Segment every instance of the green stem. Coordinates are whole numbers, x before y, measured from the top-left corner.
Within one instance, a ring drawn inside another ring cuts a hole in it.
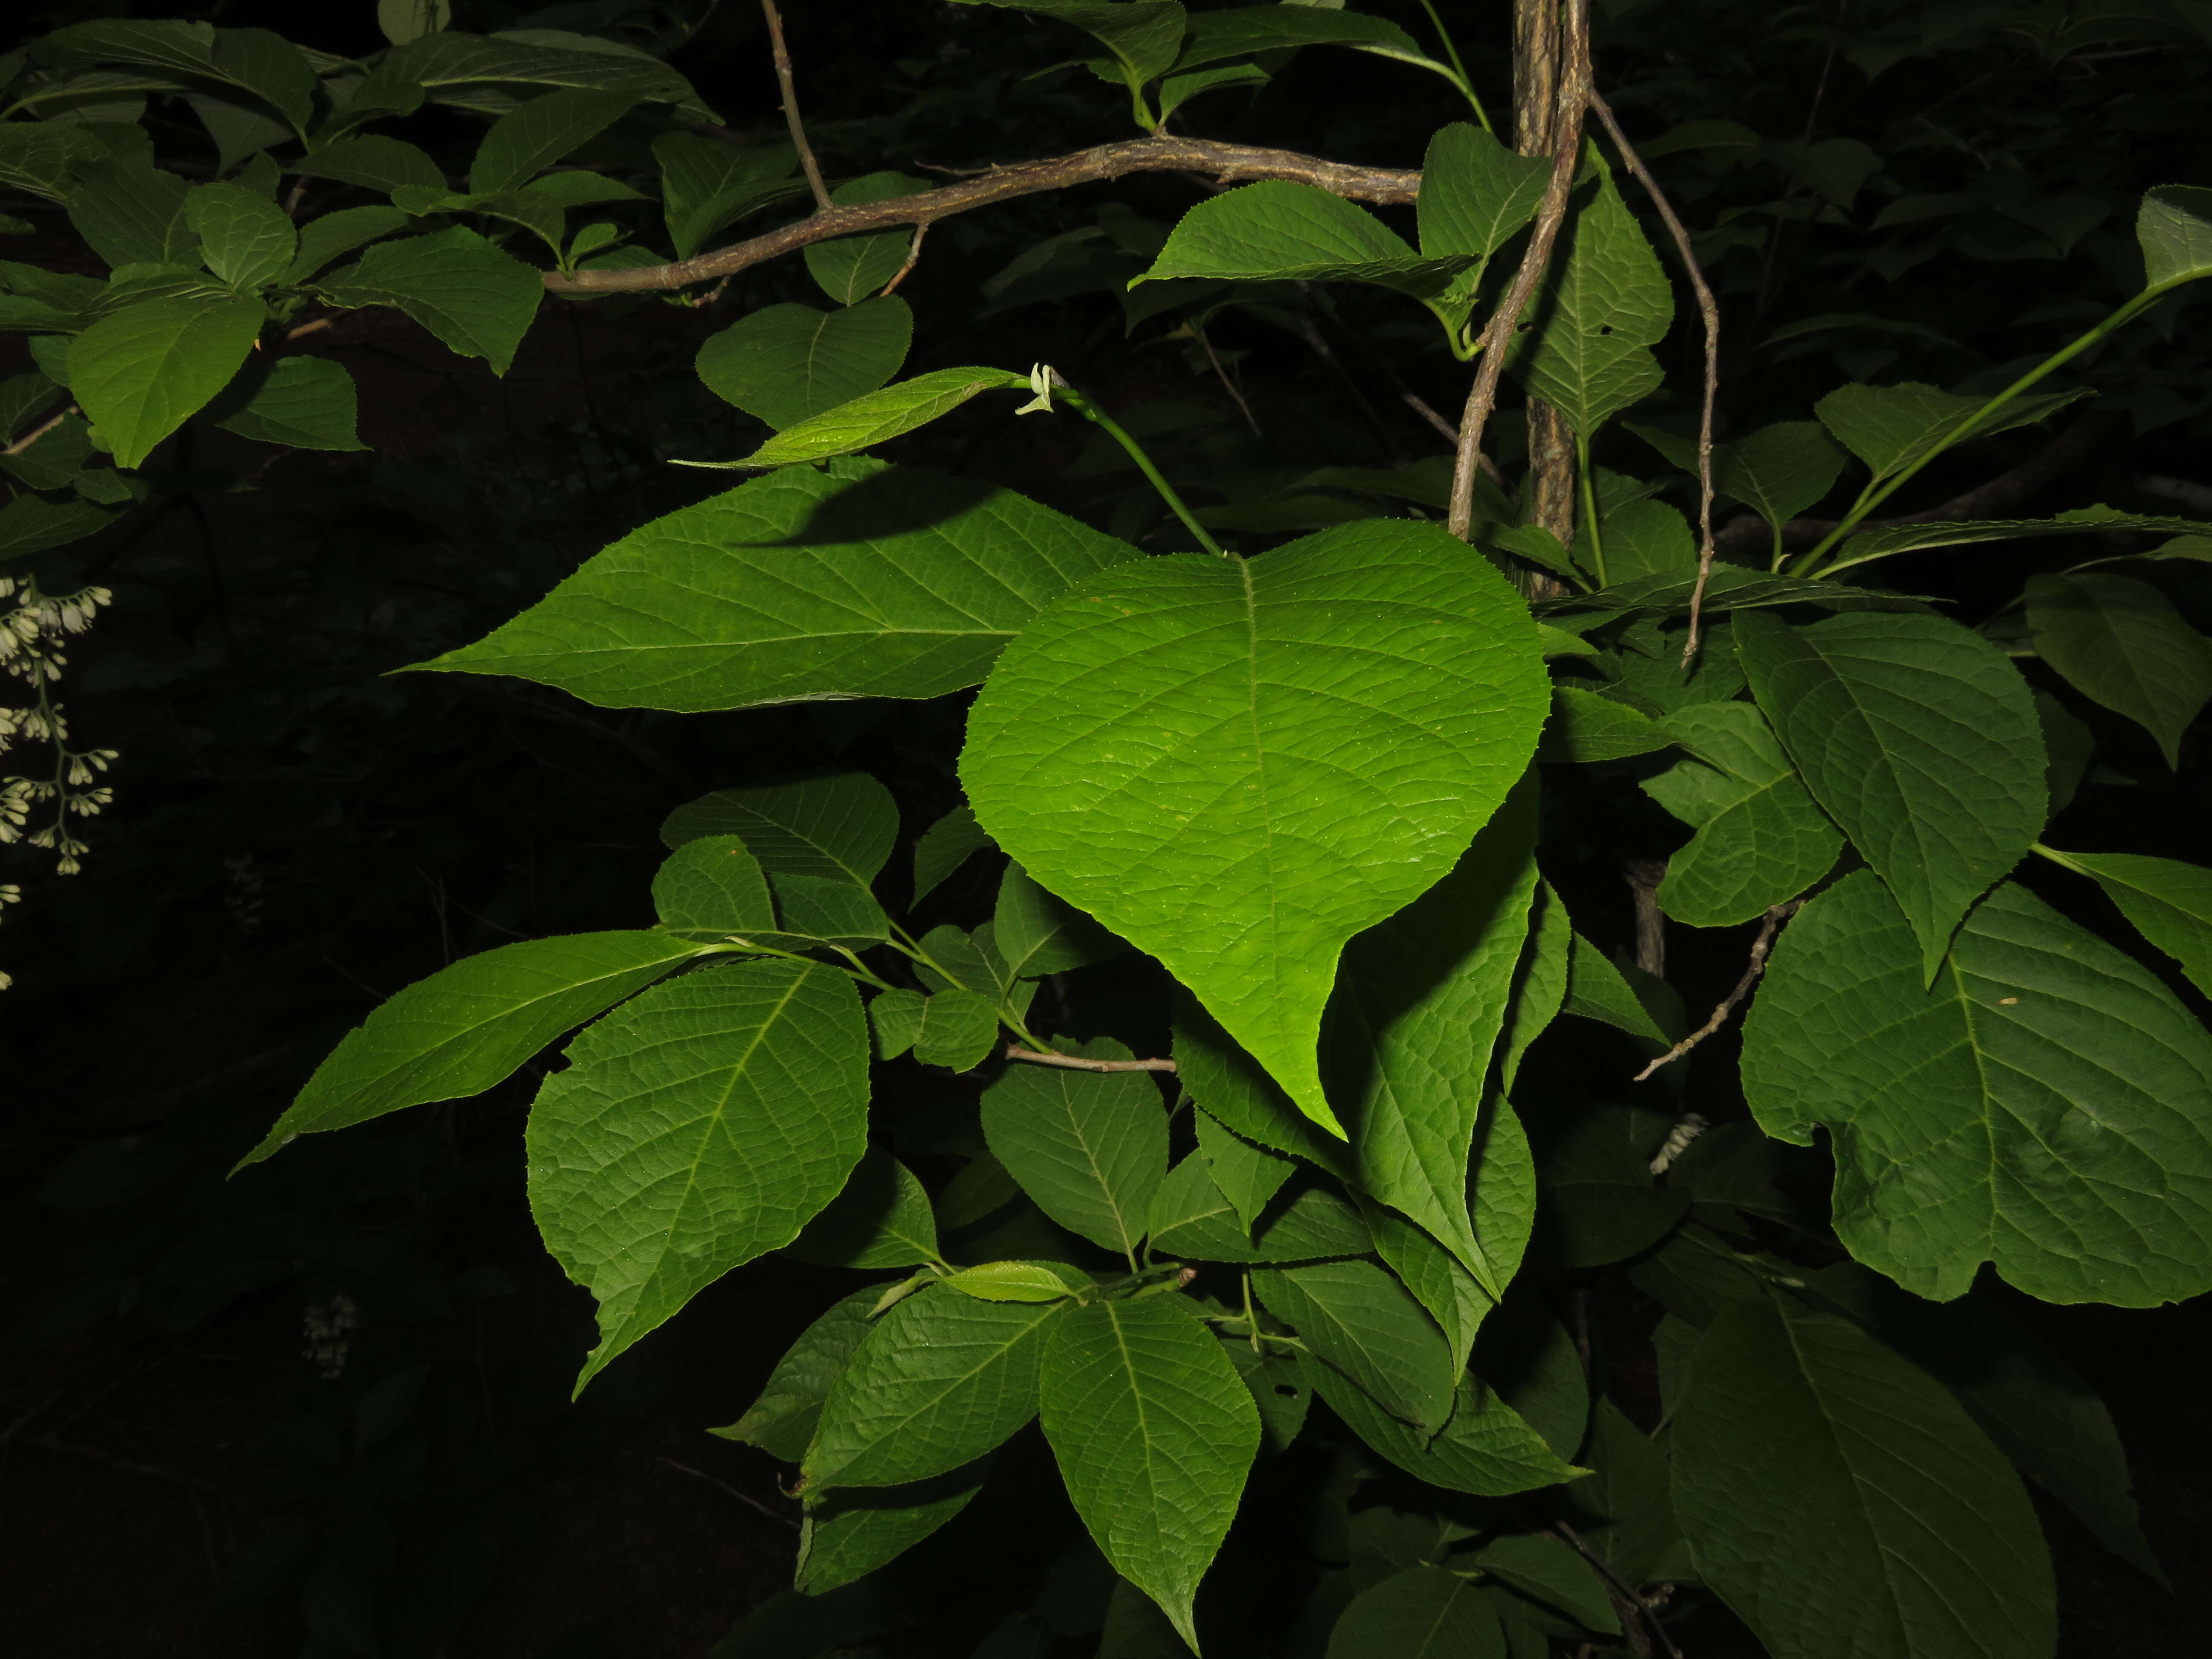
[[[1835,529],[1795,563],[1796,574],[1820,574],[1820,565],[1860,523],[1936,457],[1979,428],[1991,414],[2142,313],[2184,278],[2146,290],[2117,308],[2112,313],[1978,406],[1908,466],[1893,477],[1870,484]]]
[[[1482,128],[1495,136],[1495,130],[1481,102],[1472,88],[1471,79],[1454,40],[1432,0],[1419,0],[1438,36],[1456,76],[1459,88],[1468,100]]]
[[[1203,527],[1141,447],[1114,419],[1088,398],[1062,382],[1059,387],[1060,396],[1086,419],[1102,428],[1123,447],[1169,507],[1208,552],[1226,557],[1227,552]]]
[[[1786,552],[1782,525],[1775,522],[1772,526],[1772,543],[1770,573],[1779,573],[1785,561]]]
[[[975,989],[932,957],[895,921],[890,925],[895,937],[887,941],[891,947],[941,977],[955,988],[971,991]],[[1025,1045],[1036,1052],[1052,1052],[1047,1043],[1035,1035],[1002,995],[994,994],[1000,1022]],[[870,980],[886,989],[892,988],[880,981]]]
[[[1608,585],[1589,462],[1589,447],[1586,437],[1578,432],[1575,438],[1579,487],[1582,500],[1583,526],[1589,540],[1594,573],[1600,589]]]

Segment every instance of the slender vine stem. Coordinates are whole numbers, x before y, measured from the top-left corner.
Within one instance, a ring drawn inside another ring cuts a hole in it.
[[[1419,0],[1437,35],[1455,73],[1459,88],[1468,99],[1479,122],[1485,131],[1495,134],[1495,130],[1480,100],[1473,88],[1471,78],[1453,38],[1432,0]]]
[[[1593,569],[1598,587],[1602,588],[1608,585],[1604,552],[1599,525],[1595,489],[1591,475],[1589,444],[1586,436],[1577,431],[1575,437],[1577,476],[1582,502],[1583,529],[1589,542]]]
[[[1054,386],[1066,403],[1085,418],[1105,431],[1125,450],[1170,509],[1207,552],[1229,557],[1225,549],[1202,526],[1140,445],[1103,410],[1060,378],[1054,371]]]

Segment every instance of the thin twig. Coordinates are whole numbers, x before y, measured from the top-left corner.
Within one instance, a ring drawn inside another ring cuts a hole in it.
[[[1688,234],[1658,183],[1620,127],[1606,100],[1593,89],[1589,104],[1606,129],[1630,173],[1643,185],[1672,238],[1698,301],[1704,324],[1705,342],[1703,391],[1698,447],[1699,503],[1699,568],[1692,598],[1683,664],[1686,670],[1694,659],[1700,640],[1703,604],[1716,554],[1712,520],[1714,495],[1712,452],[1719,364],[1719,314],[1716,298],[1703,276]]]
[[[663,1455],[658,1457],[657,1461],[672,1468],[712,1485],[778,1524],[797,1531],[801,1529],[800,1523],[776,1511],[753,1498],[712,1475]]]
[[[1748,964],[1735,988],[1704,1024],[1664,1054],[1652,1060],[1632,1080],[1645,1081],[1659,1069],[1684,1055],[1703,1041],[1716,1032],[1747,996],[1763,973],[1777,935],[1784,923],[1802,906],[1802,899],[1770,908],[1763,919],[1760,930],[1751,949]]]
[[[925,223],[916,225],[914,230],[908,252],[903,262],[879,293],[878,297],[890,296],[916,267],[928,226]]]
[[[1632,1650],[1639,1646],[1648,1653],[1648,1644],[1639,1644],[1635,1640],[1633,1626],[1639,1623],[1657,1637],[1673,1659],[1682,1659],[1679,1650],[1663,1626],[1634,1588],[1627,1583],[1609,1563],[1594,1551],[1566,1521],[1556,1519],[1550,1522],[1550,1530],[1582,1556],[1604,1578],[1620,1613],[1633,1612],[1634,1619],[1622,1617],[1624,1633],[1629,1637]],[[1626,1607],[1619,1606],[1625,1599]]]
[[[299,339],[329,328],[339,319],[333,314],[316,319],[288,330],[284,337],[288,342]]]
[[[1101,1060],[1036,1051],[1009,1043],[1004,1053],[1007,1060],[1095,1073],[1146,1072],[1176,1073],[1176,1063],[1171,1059],[1139,1059],[1126,1060]]]
[[[1260,425],[1245,397],[1233,383],[1202,325],[1194,323],[1190,325],[1192,333],[1197,339],[1222,386],[1237,407],[1255,436],[1265,439]]]
[[[987,168],[975,177],[932,191],[879,202],[836,206],[743,242],[686,260],[627,270],[545,271],[542,281],[549,292],[574,295],[669,290],[706,283],[830,238],[926,223],[997,203],[1144,172],[1194,171],[1226,183],[1280,179],[1307,184],[1346,198],[1382,204],[1410,204],[1417,200],[1421,176],[1419,170],[1371,167],[1336,162],[1294,152],[1174,136],[1160,136],[1104,145],[1066,155]]]
[[[762,7],[770,37],[773,61],[787,127],[818,209],[825,210],[833,205],[818,165],[805,136],[796,94],[792,63],[787,46],[781,20],[775,0],[762,0]]]
[[[1485,331],[1478,369],[1457,432],[1458,450],[1447,525],[1453,534],[1465,540],[1473,533],[1474,487],[1486,422],[1494,408],[1507,348],[1547,267],[1564,221],[1580,154],[1583,112],[1591,91],[1587,0],[1567,0],[1559,15],[1563,61],[1553,126],[1553,167],[1528,244],[1511,285]]]
[[[25,452],[47,433],[79,410],[76,404],[71,404],[36,428],[22,438],[0,450],[0,456],[12,457]]]

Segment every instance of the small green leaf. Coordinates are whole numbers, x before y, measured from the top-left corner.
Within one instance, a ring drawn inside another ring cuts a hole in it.
[[[699,351],[696,366],[702,380],[718,396],[780,431],[880,387],[894,375],[905,359],[912,334],[912,314],[904,301],[895,295],[864,301],[844,310],[825,313],[801,304],[776,305],[751,313],[708,339]]]
[[[1918,465],[1951,443],[2037,422],[2087,393],[2084,392],[2021,396],[1968,426],[1964,425],[1986,401],[1986,398],[1944,392],[1923,383],[1910,382],[1886,386],[1850,384],[1827,394],[1815,404],[1815,413],[1831,433],[1869,466],[1878,481]]]
[[[2199,533],[2208,527],[2201,521],[2169,516],[2123,513],[2103,506],[2068,512],[2051,520],[1957,520],[1904,525],[1861,532],[1850,538],[1822,568],[1824,574],[1904,552],[1988,542],[2091,534],[2106,531],[2141,531],[2185,535]]]
[[[872,1285],[837,1302],[810,1325],[779,1361],[758,1398],[734,1424],[708,1431],[722,1437],[756,1445],[784,1462],[797,1464],[804,1455],[831,1385],[847,1365],[871,1328],[870,1311],[881,1292]]]
[[[1143,103],[1142,88],[1176,64],[1186,29],[1185,9],[1176,0],[1143,0],[1142,3],[1108,3],[1102,0],[960,0],[960,3],[978,3],[1014,8],[1072,25],[1092,35],[1105,46],[1132,95],[1140,125],[1149,129],[1153,124]]]
[[[706,836],[739,836],[763,870],[774,874],[805,876],[868,888],[888,860],[897,833],[897,808],[888,789],[867,773],[804,774],[781,781],[714,792],[672,811],[659,832],[664,843],[676,848]]]
[[[945,1474],[906,1486],[879,1488],[838,1487],[823,1495],[810,1506],[802,1529],[794,1583],[800,1592],[816,1597],[854,1582],[886,1564],[955,1517],[980,1491],[994,1460],[988,1456]]]
[[[196,186],[185,201],[185,219],[201,240],[203,258],[218,279],[243,292],[279,280],[297,254],[298,237],[289,219],[276,204],[254,191],[236,184],[216,182]]]
[[[243,1164],[260,1161],[297,1134],[348,1127],[412,1105],[475,1095],[503,1080],[550,1042],[701,954],[699,946],[656,933],[641,931],[579,934],[514,944],[464,959],[395,994],[337,1045]]]
[[[483,197],[514,190],[606,129],[639,101],[636,92],[574,89],[548,93],[523,102],[495,121],[477,148],[469,178],[470,192]]]
[[[1195,1654],[1193,1602],[1198,1584],[1229,1529],[1261,1437],[1260,1417],[1234,1367],[1182,1297],[1170,1295],[1096,1303],[1063,1314],[1048,1345],[1042,1375],[1042,1421],[1071,1498],[1088,1530],[1114,1568],[1157,1601]]]
[[[1018,864],[1010,864],[1002,879],[994,919],[994,941],[1014,977],[1036,978],[1068,971],[1128,952],[1131,948],[1079,910],[1038,886]]]
[[[1557,1457],[1532,1426],[1494,1391],[1463,1372],[1455,1384],[1450,1418],[1441,1434],[1431,1437],[1395,1419],[1342,1375],[1327,1366],[1310,1363],[1304,1367],[1310,1383],[1360,1439],[1378,1454],[1427,1484],[1481,1496],[1504,1497],[1574,1479],[1583,1472]]]
[[[1524,608],[1503,579],[1436,525],[1375,520],[1323,532],[1247,561],[1175,555],[1130,564],[1059,600],[1001,657],[971,712],[961,769],[978,821],[1039,881],[1162,962],[1327,1130],[1339,1127],[1323,1095],[1316,1050],[1322,1016],[1344,944],[1443,878],[1523,770],[1546,702],[1540,648]]]
[[[796,149],[787,144],[740,145],[697,134],[669,131],[653,140],[653,153],[660,168],[665,219],[678,260],[693,258],[720,230],[758,210],[807,192],[805,182],[790,176],[797,166]]]
[[[411,222],[410,216],[399,210],[382,205],[345,209],[318,216],[299,228],[299,252],[281,279],[289,286],[306,283],[332,260],[358,247],[404,229]]]
[[[1653,249],[1607,177],[1577,210],[1555,269],[1510,348],[1509,363],[1533,394],[1557,407],[1578,434],[1586,439],[1605,421],[1657,388],[1662,374],[1650,348],[1663,338],[1674,316],[1674,295]]]
[[[750,932],[772,932],[777,927],[773,906],[763,870],[742,837],[727,834],[705,836],[685,841],[656,872],[652,886],[655,910],[662,927],[678,933],[724,938]]]
[[[894,1486],[950,1473],[994,1449],[1037,1412],[1039,1363],[1047,1331],[1068,1311],[1066,1304],[988,1302],[946,1292],[939,1285],[900,1301],[880,1317],[831,1389],[803,1465],[805,1484],[812,1491],[836,1486]]]
[[[1846,457],[1818,422],[1775,423],[1717,448],[1714,483],[1718,491],[1744,503],[1777,528],[1816,505],[1833,486]],[[1694,452],[1688,470],[1695,471]]]
[[[449,0],[378,0],[377,23],[386,40],[397,46],[447,27],[452,21]]]
[[[75,167],[75,183],[68,198],[70,223],[100,258],[115,270],[135,264],[195,262],[198,239],[184,212],[191,187],[178,175],[155,167],[149,156],[119,155]]]
[[[356,390],[350,374],[339,363],[323,357],[295,356],[280,359],[256,375],[253,362],[208,407],[217,426],[252,440],[297,448],[331,451],[365,450],[356,430]]]
[[[1028,377],[988,368],[972,367],[942,369],[868,392],[787,427],[751,454],[722,465],[735,468],[773,468],[860,452],[931,422],[988,390],[1030,390]]]
[[[2044,848],[2045,855],[2097,881],[2121,911],[2153,945],[2173,957],[2193,984],[2208,996],[2212,996],[2212,871],[2176,860],[2138,855],[2062,853]]]
[[[1195,1114],[1195,1127],[1203,1167],[1249,1232],[1297,1167],[1291,1158],[1237,1135],[1210,1114],[1200,1110]]]
[[[2148,190],[2142,201],[2136,228],[2145,262],[2147,291],[2166,289],[2212,274],[2212,191],[2200,186],[2164,185]]]
[[[2180,739],[2212,696],[2212,642],[2193,628],[2163,592],[2146,582],[2100,570],[2030,576],[2027,584],[2027,617],[2039,653],[2083,695],[2142,726],[2156,740],[2169,768],[2179,770]]]
[[[856,307],[893,279],[908,258],[914,231],[902,227],[890,231],[809,243],[802,251],[806,267],[826,294],[842,306]],[[929,190],[929,182],[895,172],[879,172],[847,181],[830,193],[834,205],[859,205],[896,198]]]
[[[1510,1093],[1528,1048],[1560,1013],[1568,993],[1574,934],[1564,905],[1547,883],[1539,880],[1532,899],[1528,940],[1516,973],[1500,1041],[1500,1086]]]
[[[1644,793],[1698,833],[1670,856],[1656,897],[1667,915],[1695,927],[1726,927],[1756,919],[1771,907],[1798,896],[1832,869],[1843,844],[1831,821],[1814,805],[1758,708],[1739,702],[1692,705],[1669,716],[1663,726],[1669,737],[1693,757],[1639,782]]]
[[[999,1046],[1000,1021],[996,1004],[988,995],[969,989],[946,988],[925,999],[911,1043],[917,1061],[965,1073],[981,1064]]]
[[[1155,1194],[1168,1170],[1167,1119],[1160,1093],[1150,1073],[1093,1073],[1021,1063],[1010,1066],[983,1091],[982,1127],[992,1152],[1052,1219],[1109,1250],[1132,1258],[1146,1233]],[[1085,1049],[1090,1058],[1129,1058],[1122,1045],[1103,1040]]]
[[[254,345],[265,314],[259,301],[244,299],[151,300],[107,315],[76,337],[69,352],[70,389],[121,467],[136,468],[168,435],[225,387]]]
[[[531,1208],[551,1254],[598,1298],[601,1340],[578,1377],[577,1389],[723,1273],[792,1239],[842,1188],[866,1147],[867,1037],[853,981],[835,969],[799,961],[756,961],[716,968],[665,983],[586,1030],[568,1048],[569,1066],[547,1080],[532,1107],[526,1134]]]
[[[869,890],[842,879],[775,872],[768,877],[783,933],[858,949],[890,938],[888,918]]]
[[[2032,1296],[2139,1306],[2192,1296],[2212,1285],[2212,1038],[2149,972],[2008,883],[1971,912],[1931,988],[1923,988],[1906,919],[1879,884],[1862,872],[1813,900],[1784,933],[1745,1026],[1742,1073],[1746,1097],[1766,1133],[1804,1146],[1826,1125],[1838,1164],[1833,1208],[1837,1235],[1855,1256],[1918,1294],[1946,1300],[1967,1290],[1984,1261]]]
[[[1572,934],[1566,990],[1562,1012],[1610,1024],[1638,1039],[1666,1048],[1674,1039],[1618,967],[1579,933]]]
[[[321,286],[321,295],[331,305],[351,309],[380,303],[398,307],[459,355],[486,359],[495,374],[504,375],[544,293],[540,273],[497,247],[471,229],[457,227],[373,246],[356,263],[335,273]]]
[[[1601,1108],[1580,1111],[1563,1127],[1545,1123],[1550,1133],[1537,1164],[1544,1204],[1538,1224],[1547,1253],[1577,1268],[1600,1267],[1643,1254],[1682,1222],[1691,1208],[1691,1194],[1679,1188],[1656,1186],[1649,1165],[1653,1145],[1665,1135],[1666,1120],[1658,1118],[1654,1133],[1644,1133],[1655,1115]]]
[[[1841,1318],[1772,1300],[1733,1304],[1705,1332],[1673,1431],[1673,1498],[1698,1572],[1772,1651],[1813,1659],[1844,1659],[1874,1652],[1902,1659],[2030,1659],[2053,1653],[2056,1631],[2048,1552],[2020,1480],[1943,1386]]]
[[[409,189],[443,194],[449,185],[446,176],[428,154],[416,145],[383,135],[368,134],[339,138],[312,148],[295,165],[295,171],[307,177],[327,179],[392,193]]]
[[[1925,978],[1933,978],[1957,922],[1974,900],[2014,866],[2033,842],[2046,816],[2045,755],[2033,696],[2012,663],[1990,641],[1948,620],[1923,614],[1858,612],[1797,628],[1760,615],[1736,618],[1738,650],[1755,695],[1812,794],[1897,896],[1921,941]]]
[[[1562,1539],[1540,1534],[1520,1534],[1500,1538],[1467,1558],[1468,1565],[1477,1566],[1523,1594],[1549,1605],[1584,1629],[1613,1635],[1620,1634],[1620,1625],[1602,1577]]]
[[[1551,710],[1536,758],[1548,763],[1595,763],[1626,758],[1666,747],[1669,741],[1665,731],[1644,713],[1623,701],[1573,685],[1556,684],[1552,692]]]
[[[975,822],[972,810],[963,802],[933,823],[916,842],[913,855],[913,905],[917,907],[946,879],[959,871],[974,854],[994,847],[992,841]]]
[[[855,1167],[842,1190],[802,1229],[786,1253],[820,1265],[863,1270],[910,1267],[938,1260],[939,1249],[934,1215],[926,1190],[901,1161],[879,1147],[871,1147]]]
[[[1421,253],[1431,258],[1469,253],[1488,258],[1535,214],[1551,168],[1548,157],[1519,155],[1478,127],[1462,122],[1443,126],[1431,137],[1424,161],[1417,210]],[[1463,284],[1471,293],[1474,281]]]
[[[1493,1595],[1474,1582],[1443,1567],[1423,1565],[1409,1568],[1364,1589],[1342,1613],[1330,1633],[1326,1659],[1507,1659],[1510,1651]]]
[[[645,51],[561,29],[505,31],[488,37],[451,29],[427,34],[392,50],[379,62],[378,71],[420,84],[439,102],[501,116],[514,108],[514,95],[501,88],[524,86],[632,92],[643,100],[671,105],[687,122],[716,119],[679,74]]]
[[[1371,1262],[1354,1258],[1285,1269],[1264,1269],[1253,1273],[1254,1290],[1275,1316],[1295,1328],[1310,1352],[1343,1373],[1393,1415],[1434,1435],[1452,1413],[1455,1376],[1451,1346],[1437,1323],[1395,1278]]]
[[[1079,1294],[1079,1284],[1069,1282],[1075,1271],[1060,1263],[1006,1261],[985,1263],[953,1273],[942,1282],[946,1289],[981,1300],[994,1302],[1047,1303],[1071,1298]]]

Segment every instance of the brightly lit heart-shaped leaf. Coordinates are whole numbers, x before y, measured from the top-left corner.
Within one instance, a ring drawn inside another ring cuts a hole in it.
[[[1041,613],[993,670],[971,716],[962,772],[979,821],[1034,878],[1164,963],[1317,1123],[1342,1133],[1325,1101],[1316,1055],[1320,1022],[1345,942],[1409,903],[1449,872],[1527,765],[1549,700],[1536,630],[1511,588],[1484,562],[1435,525],[1376,520],[1333,527],[1249,561],[1176,555],[1104,571]]]

